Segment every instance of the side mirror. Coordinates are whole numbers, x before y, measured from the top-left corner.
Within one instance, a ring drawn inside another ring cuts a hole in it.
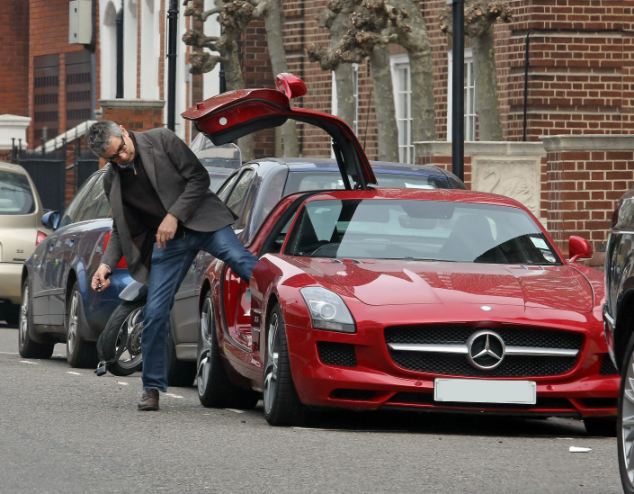
[[[52,230],[56,230],[58,228],[60,220],[60,213],[57,211],[48,211],[42,216],[41,221],[44,226]]]
[[[591,258],[593,254],[593,250],[591,245],[585,238],[578,236],[573,235],[569,237],[569,262],[575,262],[579,259],[584,259]]]

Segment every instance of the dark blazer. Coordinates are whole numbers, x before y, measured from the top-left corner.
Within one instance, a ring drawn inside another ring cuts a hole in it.
[[[133,133],[136,140],[136,151],[139,155],[148,177],[166,211],[178,218],[180,224],[192,230],[206,232],[213,232],[235,222],[235,216],[214,193],[209,190],[210,181],[207,171],[186,144],[168,129],[158,128],[143,132]],[[145,238],[136,237],[133,241],[124,213],[119,172],[114,164],[108,164],[104,180],[104,188],[112,209],[113,225],[111,237],[103,257],[102,262],[113,268],[124,255],[132,278],[144,283],[148,277],[151,259],[151,251],[143,253],[142,248]],[[148,231],[146,235],[154,235]]]

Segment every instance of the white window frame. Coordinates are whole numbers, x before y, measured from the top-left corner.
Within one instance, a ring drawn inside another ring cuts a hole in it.
[[[476,141],[477,118],[475,94],[475,79],[473,53],[471,48],[466,48],[464,52],[464,74],[465,78],[464,95],[464,137],[465,141]],[[451,142],[452,138],[452,81],[453,73],[452,69],[453,53],[450,49],[448,53],[447,118],[447,141]]]
[[[403,163],[414,163],[415,155],[415,147],[412,141],[412,118],[411,99],[412,95],[411,80],[411,72],[408,54],[398,54],[390,56],[390,63],[393,86],[393,93],[395,109],[395,115],[398,131],[398,143],[399,161]],[[400,90],[403,86],[402,82],[404,82],[404,89]],[[403,81],[399,80],[403,77]]]

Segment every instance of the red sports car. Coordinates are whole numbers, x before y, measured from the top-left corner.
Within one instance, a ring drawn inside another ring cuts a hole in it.
[[[385,408],[582,417],[590,433],[613,433],[619,379],[608,356],[601,323],[602,274],[575,262],[592,254],[588,241],[571,236],[569,259],[564,258],[536,218],[520,203],[502,196],[458,190],[374,189],[374,176],[358,141],[347,125],[336,117],[290,106],[290,98],[304,93],[301,81],[285,76],[279,80],[279,88],[236,91],[211,98],[185,113],[218,145],[258,129],[281,124],[288,118],[319,126],[330,134],[347,190],[302,192],[284,198],[274,207],[248,247],[261,258],[248,285],[217,260],[207,270],[208,292],[204,298],[198,356],[198,393],[204,406],[254,406],[262,392],[265,418],[273,425],[300,424],[308,407],[335,407],[362,410]]]

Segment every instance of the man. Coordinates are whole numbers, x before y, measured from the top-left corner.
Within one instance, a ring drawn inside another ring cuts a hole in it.
[[[149,287],[144,313],[144,327],[142,335],[143,366],[142,371],[143,392],[138,406],[139,410],[159,410],[159,392],[167,389],[169,317],[175,294],[199,250],[204,250],[224,261],[243,279],[249,280],[257,258],[243,247],[231,228],[236,216],[209,189],[210,180],[206,170],[185,143],[169,130],[160,128],[134,133],[111,121],[99,121],[91,126],[88,135],[88,144],[93,152],[108,161],[104,187],[112,209],[113,225],[112,233],[101,263],[92,278],[92,289],[98,291],[104,291],[110,284],[108,276],[121,257],[125,256],[131,276]]]

